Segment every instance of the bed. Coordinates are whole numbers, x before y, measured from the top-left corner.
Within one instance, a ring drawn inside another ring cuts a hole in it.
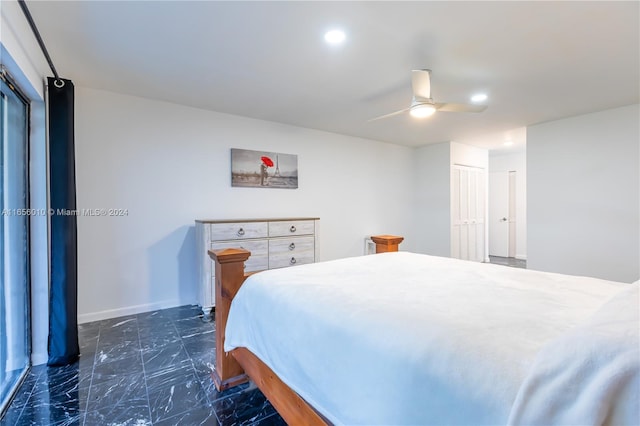
[[[402,237],[380,236],[375,239],[378,254],[269,271],[246,277],[242,269],[249,252],[232,249],[210,253],[216,264],[216,368],[212,377],[221,390],[252,379],[289,424],[640,424],[639,393],[638,285],[516,269],[396,251]]]

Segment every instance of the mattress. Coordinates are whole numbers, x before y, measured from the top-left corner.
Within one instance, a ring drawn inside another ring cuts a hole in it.
[[[403,252],[351,258],[262,272],[248,278],[238,292],[231,306],[226,332],[225,352],[241,346],[249,349],[278,375],[285,383],[334,424],[412,424],[506,424],[518,395],[542,349],[584,323],[609,300],[630,286],[626,284],[591,278],[561,275]]]

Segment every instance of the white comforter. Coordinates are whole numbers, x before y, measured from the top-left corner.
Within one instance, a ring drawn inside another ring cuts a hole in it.
[[[540,351],[519,392],[511,412],[509,424],[534,425],[623,425],[640,426],[640,385],[639,286],[635,283],[619,293],[586,321],[548,344]]]
[[[339,260],[262,272],[247,279],[232,304],[227,326],[225,351],[245,346],[261,359],[288,385],[331,421],[337,424],[475,424],[506,424],[515,398],[537,354],[544,345],[584,321],[605,302],[628,285],[595,279],[554,274],[399,252]]]

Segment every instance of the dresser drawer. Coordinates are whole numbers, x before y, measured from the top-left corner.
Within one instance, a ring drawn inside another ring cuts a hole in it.
[[[303,251],[305,252],[293,253],[288,252],[274,253],[270,253],[269,258],[269,269],[281,268],[286,267],[304,264],[314,263],[314,251]]]
[[[215,242],[211,243],[211,250],[219,250],[231,248],[241,248],[250,251],[251,255],[245,263],[245,272],[250,272],[264,270],[268,269],[268,244],[267,240],[254,241],[249,240],[245,241],[235,241]],[[212,262],[213,267],[215,271],[215,268],[214,262]]]
[[[313,235],[308,237],[297,237],[273,239],[269,240],[269,254],[272,255],[288,254],[293,255],[297,255],[306,252],[314,253],[315,241]]]
[[[211,240],[235,240],[240,239],[263,238],[268,237],[268,224],[265,222],[239,222],[235,223],[217,223],[211,224]]]
[[[269,222],[268,227],[269,236],[272,237],[286,236],[303,235],[312,235],[315,231],[315,226],[313,220],[306,221],[305,219],[301,221],[285,221]]]

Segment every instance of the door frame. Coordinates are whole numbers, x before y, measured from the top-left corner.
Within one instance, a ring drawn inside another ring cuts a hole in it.
[[[24,329],[27,357],[27,364],[10,390],[0,401],[0,415],[4,413],[9,407],[11,401],[30,370],[32,365],[32,291],[31,272],[32,268],[31,259],[31,215],[26,213],[24,226],[25,238],[24,269],[25,277],[25,325]],[[9,96],[9,92],[24,104],[25,123],[24,152],[24,173],[25,183],[24,193],[27,212],[31,212],[31,119],[32,113],[30,101],[6,69],[3,64],[0,64],[0,88],[4,96]],[[1,150],[0,160],[4,165],[4,140],[0,136]],[[3,230],[0,253],[3,257],[3,264],[4,265],[4,231]],[[4,166],[0,170],[2,174],[0,178],[0,185],[4,186]],[[3,266],[0,270],[3,281],[5,278],[5,271]],[[4,193],[0,204],[4,212]],[[2,114],[0,120],[4,120],[5,110],[1,108]],[[0,301],[4,307],[5,300],[3,294]],[[1,218],[4,223],[5,214]],[[5,103],[1,98],[0,102]],[[2,290],[4,294],[4,284]]]

